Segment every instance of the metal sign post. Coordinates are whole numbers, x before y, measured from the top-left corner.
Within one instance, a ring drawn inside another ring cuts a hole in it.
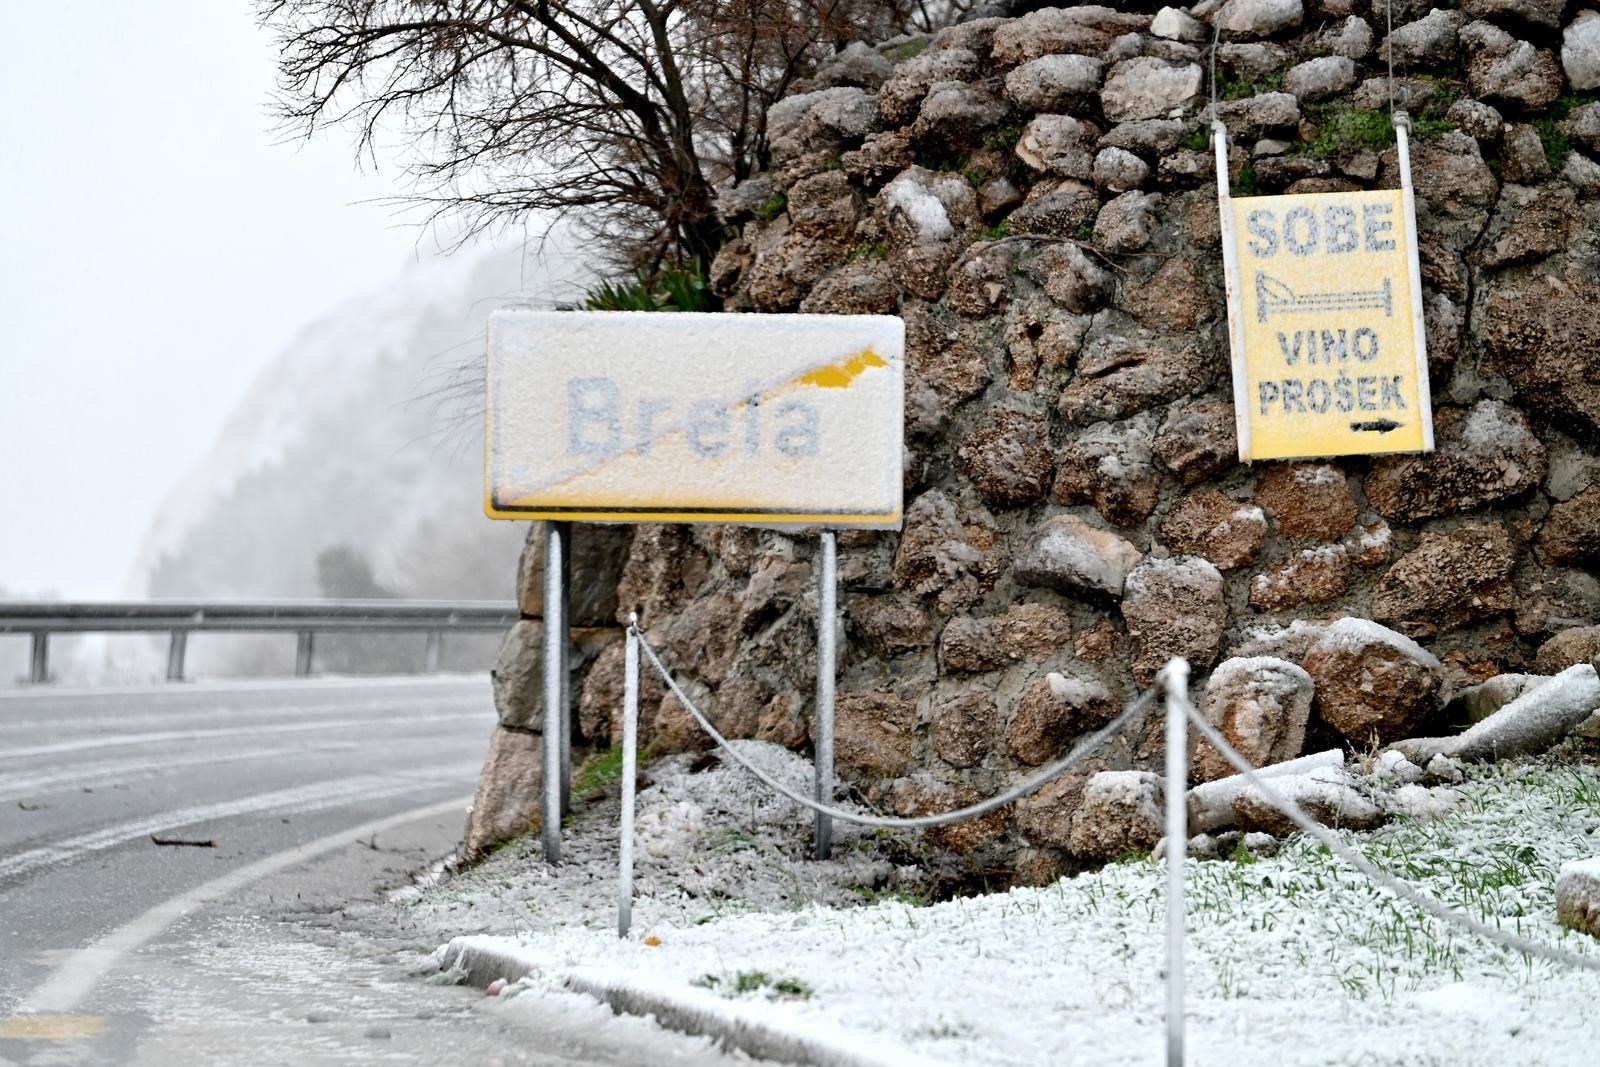
[[[820,536],[821,559],[818,604],[818,672],[814,743],[815,783],[814,797],[819,804],[831,805],[833,801],[835,684],[836,678],[837,578],[836,532],[824,529]],[[824,860],[831,857],[832,818],[819,811],[815,816],[815,858]]]
[[[543,732],[543,785],[541,807],[541,837],[545,859],[551,863],[559,862],[561,821],[570,797],[570,717],[567,706],[568,690],[567,672],[569,637],[567,622],[567,557],[570,547],[570,522],[545,521],[544,616],[544,682],[545,714]]]
[[[545,521],[544,752],[540,810],[545,858],[559,862],[561,817],[570,805],[571,737],[569,574],[571,522],[723,523],[826,528],[821,537],[815,795],[820,801],[832,800],[837,619],[836,529],[900,529],[903,511],[904,324],[898,317],[853,315],[648,314],[624,312],[546,312],[504,308],[490,315],[487,346],[485,512],[492,518]],[[819,814],[814,835],[817,857],[831,855],[832,820]]]

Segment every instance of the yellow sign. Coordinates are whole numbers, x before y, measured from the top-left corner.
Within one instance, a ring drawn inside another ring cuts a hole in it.
[[[721,522],[898,528],[901,520],[904,325],[897,317],[869,316],[504,311],[492,314],[488,332],[486,513],[495,518],[630,522]]]
[[[1432,449],[1431,412],[1412,209],[1402,189],[1230,199],[1224,206],[1225,239],[1230,239],[1230,323],[1241,460],[1427,451]]]

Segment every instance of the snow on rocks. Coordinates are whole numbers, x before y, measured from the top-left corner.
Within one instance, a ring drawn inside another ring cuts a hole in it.
[[[1299,28],[1304,18],[1304,6],[1301,0],[1227,0],[1213,21],[1221,30],[1224,37],[1230,40],[1247,40],[1274,36]]]
[[[1132,852],[1152,849],[1161,838],[1163,829],[1162,784],[1159,775],[1142,771],[1104,771],[1093,775],[1085,785],[1081,802],[1071,821],[1069,849],[1078,859],[1090,862],[1108,862]]]
[[[1423,780],[1425,772],[1419,767],[1412,763],[1399,751],[1390,750],[1380,754],[1374,762],[1374,774],[1391,776],[1403,785],[1415,785]]]
[[[1175,110],[1182,109],[1199,97],[1203,83],[1203,74],[1199,64],[1170,62],[1150,56],[1140,56],[1117,63],[1108,74],[1101,96],[1105,117],[1113,123],[1165,117]]]
[[[1080,592],[1120,598],[1129,573],[1144,556],[1137,548],[1115,534],[1092,526],[1075,516],[1061,515],[1047,520],[1039,526],[1033,538],[1014,563],[1014,574],[1017,580],[1030,585],[1045,586],[1065,592]]]
[[[1439,703],[1443,686],[1441,662],[1406,636],[1372,621],[1345,617],[1330,625],[1311,647],[1301,664],[1316,684],[1315,710],[1321,718],[1355,744],[1368,744],[1375,737],[1384,742],[1406,736]]]
[[[1320,56],[1298,64],[1285,73],[1283,84],[1285,89],[1301,101],[1320,101],[1354,88],[1357,83],[1357,69],[1354,60],[1344,56]]]
[[[1245,776],[1236,774],[1196,785],[1188,793],[1189,821],[1190,832],[1207,832],[1232,825],[1234,821],[1234,801],[1249,784]],[[1256,777],[1270,779],[1298,777],[1319,769],[1344,768],[1344,752],[1339,749],[1332,749],[1276,764],[1257,768]]]
[[[1105,63],[1097,57],[1081,55],[1047,55],[1028,62],[1011,71],[1005,78],[1005,95],[1019,107],[1035,112],[1052,113],[1079,106],[1099,91],[1105,76]]]
[[[1383,818],[1382,810],[1355,788],[1354,783],[1342,768],[1320,768],[1303,775],[1274,778],[1267,783],[1268,789],[1247,783],[1233,800],[1234,819],[1241,828],[1285,837],[1298,829],[1277,799],[1281,798],[1296,804],[1311,819],[1325,826],[1365,830],[1377,825]]]
[[[1309,675],[1297,665],[1271,657],[1227,659],[1212,672],[1198,706],[1203,717],[1222,732],[1229,744],[1254,766],[1276,764],[1299,756],[1303,745],[1312,702],[1313,684]],[[1203,782],[1234,774],[1233,766],[1202,739],[1197,745],[1191,774]]]
[[[858,143],[877,127],[879,116],[877,101],[872,94],[861,88],[840,86],[787,97],[772,105],[768,110],[767,129],[774,159],[792,158],[811,151],[841,148],[848,144]]]
[[[1600,856],[1586,860],[1569,862],[1562,865],[1556,886],[1556,919],[1565,926],[1600,938]]]
[[[1150,25],[1150,34],[1156,38],[1194,43],[1204,43],[1210,36],[1204,24],[1182,9],[1171,7],[1163,7],[1154,16]]]
[[[1562,34],[1561,62],[1568,81],[1574,90],[1584,91],[1600,88],[1600,11],[1586,10],[1578,13]]]
[[[1135,681],[1147,687],[1163,665],[1176,655],[1185,658],[1196,672],[1205,670],[1215,661],[1228,616],[1222,576],[1214,564],[1198,556],[1183,556],[1166,559],[1149,557],[1128,573],[1121,609],[1130,635],[1139,642],[1139,651],[1132,665]]]
[[[1600,677],[1592,664],[1575,664],[1508,703],[1461,734],[1453,737],[1409,739],[1392,746],[1414,762],[1424,762],[1439,754],[1465,761],[1492,761],[1518,755],[1539,752],[1563,738],[1600,709]]]

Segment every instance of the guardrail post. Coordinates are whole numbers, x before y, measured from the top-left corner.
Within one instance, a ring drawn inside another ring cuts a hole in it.
[[[631,924],[631,909],[633,885],[633,847],[637,766],[636,752],[639,692],[639,651],[636,613],[630,613],[625,648],[625,677],[621,791],[618,909],[618,936],[627,937]]]
[[[183,681],[188,631],[180,629],[173,629],[170,636],[166,676],[166,681]]]
[[[1161,671],[1158,682],[1164,689],[1166,717],[1165,728],[1165,780],[1167,893],[1167,1067],[1182,1067],[1184,1060],[1184,946],[1185,932],[1184,868],[1187,853],[1188,833],[1187,767],[1188,763],[1187,722],[1189,664],[1181,658],[1173,658]]]
[[[314,630],[301,630],[298,635],[295,674],[299,676],[307,676],[311,673],[314,651]]]
[[[564,582],[570,523],[546,520],[544,524],[544,671],[543,784],[541,806],[541,838],[545,861],[556,864],[560,860],[561,822],[565,792],[563,740],[566,728],[567,710],[565,705],[566,685],[562,675],[565,656],[564,647],[569,639],[564,615],[565,599]]]
[[[31,683],[42,684],[48,681],[48,649],[49,631],[33,631],[31,644],[30,673],[29,679]]]
[[[424,657],[423,671],[430,674],[438,671],[441,656],[442,636],[442,631],[436,630],[430,630],[427,634],[427,640]]]
[[[814,739],[815,775],[815,799],[820,804],[831,804],[833,799],[837,600],[837,567],[836,532],[824,529],[820,539],[821,557],[818,604],[818,672],[816,710],[816,735]],[[815,857],[823,861],[831,856],[832,818],[819,812],[815,816]]]

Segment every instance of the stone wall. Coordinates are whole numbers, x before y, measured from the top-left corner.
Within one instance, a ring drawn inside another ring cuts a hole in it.
[[[841,534],[843,637],[837,736],[841,775],[885,810],[915,814],[994,794],[1105,721],[1172,654],[1189,657],[1202,690],[1213,667],[1236,658],[1206,694],[1207,712],[1262,758],[1283,759],[1331,742],[1359,748],[1438,723],[1452,691],[1503,671],[1554,670],[1597,651],[1600,580],[1600,102],[1600,15],[1587,0],[1464,0],[1459,9],[1395,0],[1393,40],[1384,40],[1384,9],[1359,0],[1209,0],[1186,11],[1059,7],[848,51],[769,113],[772,169],[725,193],[721,208],[742,233],[713,263],[710,282],[732,310],[901,314],[908,338],[906,517],[904,532]],[[1385,56],[1393,45],[1396,100],[1416,119],[1413,162],[1438,446],[1433,455],[1242,465],[1236,458],[1208,101],[1207,55],[1214,25],[1222,29],[1216,64],[1235,194],[1395,187]],[[652,640],[726,732],[805,747],[815,679],[815,538],[738,528],[639,527],[619,584],[617,613],[637,610]],[[1086,779],[1079,775],[986,821],[944,831],[943,844],[1033,881],[1099,856],[1073,819]],[[613,635],[580,682],[581,733],[598,744],[616,736],[622,649]],[[1158,722],[1101,752],[1093,769],[1153,768],[1161,759]],[[655,685],[646,691],[646,730],[675,745],[697,742],[680,708]]]

